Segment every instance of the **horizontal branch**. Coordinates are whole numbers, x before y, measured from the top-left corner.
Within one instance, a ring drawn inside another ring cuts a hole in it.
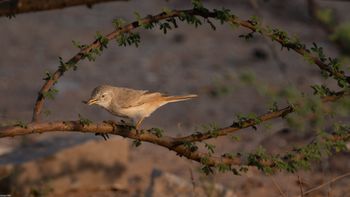
[[[210,170],[213,167],[227,166],[230,170],[234,170],[234,166],[254,166],[265,172],[276,169],[281,170],[286,170],[292,172],[304,166],[299,166],[299,160],[303,160],[310,162],[310,159],[316,159],[314,158],[310,158],[300,149],[293,150],[293,154],[289,153],[276,156],[258,153],[249,153],[248,159],[239,155],[231,155],[225,154],[218,156],[212,154],[199,151],[197,149],[193,150],[185,145],[186,144],[179,145],[178,141],[184,139],[167,136],[160,136],[152,133],[152,129],[148,130],[137,131],[132,127],[124,125],[120,125],[109,123],[96,123],[85,125],[78,121],[58,121],[60,122],[32,123],[27,125],[4,127],[0,129],[0,138],[8,137],[57,131],[77,132],[101,134],[111,134],[141,141],[148,142],[167,148],[175,152],[179,155],[200,163]],[[336,133],[323,138],[323,140],[328,140],[327,147],[333,149],[328,142],[333,142],[333,146],[339,147],[338,143],[349,139],[349,133],[343,134],[341,135]],[[312,142],[318,147],[321,146],[316,142]],[[302,165],[306,163],[302,161]]]
[[[257,118],[256,120],[252,119],[249,119],[245,121],[242,121],[235,123],[228,127],[220,129],[214,132],[199,133],[184,137],[178,139],[179,142],[190,142],[203,141],[211,138],[220,136],[224,136],[239,130],[257,125],[258,123],[263,122],[281,117],[283,117],[290,113],[294,111],[294,109],[292,106],[288,106],[284,108],[273,112],[270,112],[258,117]]]
[[[126,0],[48,0],[0,0],[0,16],[11,16],[16,14],[41,11],[57,9],[62,9],[68,7],[83,5],[90,7],[95,4],[114,1],[128,1]]]
[[[296,45],[292,45],[281,38],[277,37],[266,29],[257,26],[252,24],[251,20],[242,20],[231,14],[227,20],[231,23],[250,29],[254,32],[258,32],[265,36],[269,37],[273,40],[279,42],[283,46],[285,46],[295,51],[299,54],[303,56],[307,56],[321,69],[338,78],[345,79],[350,83],[350,78],[344,75],[344,73],[334,70],[328,65],[322,61],[316,56],[313,55],[306,49]],[[179,17],[184,15],[199,16],[206,18],[217,18],[218,13],[205,10],[191,9],[193,10],[175,10],[167,12],[163,12],[157,15],[153,16],[150,15],[137,21],[136,21],[114,31],[104,37],[108,40],[116,39],[118,35],[129,32],[143,25],[151,24],[166,19],[172,18]],[[39,120],[39,116],[43,107],[44,102],[45,98],[44,96],[67,70],[57,69],[52,76],[48,79],[46,81],[40,90],[33,110],[33,115],[32,120],[34,122]],[[98,38],[94,42],[83,49],[77,54],[70,59],[66,64],[71,65],[76,65],[79,61],[83,59],[85,54],[87,54],[93,50],[102,47]]]
[[[159,135],[152,130],[154,129],[139,131],[130,126],[104,122],[102,123],[91,123],[87,124],[82,122],[81,120],[75,121],[43,122],[44,123],[34,122],[30,123],[27,125],[19,125],[0,128],[0,138],[9,137],[57,131],[68,132],[77,132],[101,134],[109,134],[118,135],[127,138],[159,145],[175,152],[179,155],[198,162],[203,163],[203,159],[205,158],[205,165],[209,166],[226,165],[246,165],[245,161],[238,157],[215,156],[211,154],[201,152],[197,150],[192,150],[185,144],[196,142],[227,135],[236,131],[259,124],[262,122],[286,116],[288,114],[293,112],[294,108],[292,106],[288,106],[281,109],[269,112],[260,116],[254,120],[249,119],[235,123],[228,127],[217,130],[214,136],[212,132],[198,133],[183,137],[175,137]],[[323,102],[335,101],[346,94],[343,92],[338,92],[333,95],[321,98]],[[264,161],[264,165],[268,166],[270,165],[274,165],[274,163]],[[338,138],[333,138],[336,140],[341,140]],[[237,125],[241,125],[238,128]]]
[[[203,141],[211,138],[220,136],[224,136],[242,129],[254,126],[263,122],[281,117],[283,117],[293,112],[294,111],[294,107],[290,105],[288,106],[278,110],[272,111],[257,117],[257,118],[253,119],[249,119],[244,121],[234,122],[231,126],[224,128],[216,130],[215,132],[211,131],[204,133],[197,133],[189,136],[176,138],[179,143],[184,142],[194,142]],[[334,95],[326,96],[322,97],[322,102],[333,102],[346,95],[348,95],[348,93],[343,91],[342,91],[332,94]]]
[[[177,139],[169,136],[158,136],[150,130],[146,130],[138,131],[132,127],[128,126],[109,123],[93,123],[86,125],[83,124],[79,121],[58,121],[56,122],[29,123],[28,125],[15,126],[11,126],[0,128],[0,138],[11,137],[33,134],[38,134],[57,131],[64,132],[79,132],[86,133],[103,134],[107,134],[118,135],[123,137],[150,143],[162,146],[176,152],[178,155],[187,157],[189,159],[200,162],[202,157],[209,157],[206,153],[197,152],[192,152],[182,145],[178,145]],[[214,166],[216,164],[225,161],[224,163],[239,164],[239,160],[233,160],[212,156],[210,159],[210,164]]]

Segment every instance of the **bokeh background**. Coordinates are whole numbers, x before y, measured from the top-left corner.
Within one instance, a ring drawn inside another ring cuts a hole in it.
[[[281,50],[279,45],[258,35],[248,42],[238,37],[248,30],[218,24],[215,32],[206,24],[197,28],[180,22],[178,27],[165,35],[159,30],[138,30],[141,36],[141,45],[137,48],[133,46],[121,47],[115,42],[110,43],[107,50],[93,62],[83,61],[78,63],[78,71],[68,71],[56,85],[59,92],[55,99],[46,101],[44,111],[50,112],[43,120],[78,120],[78,114],[95,122],[110,119],[119,120],[100,108],[85,105],[81,102],[87,99],[95,86],[103,84],[156,91],[177,95],[192,93],[198,94],[200,98],[185,102],[170,104],[161,108],[143,123],[143,128],[162,127],[168,135],[186,135],[202,129],[203,125],[216,124],[223,127],[231,124],[237,114],[253,112],[259,114],[266,112],[271,103],[256,86],[247,85],[247,78],[272,90],[293,86],[306,94],[313,94],[310,85],[324,82],[317,67],[309,63],[292,51]],[[279,196],[283,195],[294,196],[300,195],[298,177],[302,177],[305,190],[329,180],[333,177],[348,171],[350,167],[348,155],[341,154],[317,164],[310,172],[299,172],[295,174],[278,173],[274,175],[265,175],[254,169],[241,176],[230,174],[218,174],[207,176],[199,172],[199,165],[161,147],[145,143],[135,149],[130,140],[115,136],[107,141],[91,134],[57,133],[0,139],[0,194],[55,196]],[[92,42],[97,31],[106,34],[113,31],[112,19],[120,18],[133,22],[135,11],[143,15],[160,13],[163,8],[186,9],[191,7],[190,1],[170,1],[158,0],[140,1],[133,0],[126,2],[114,2],[95,5],[90,9],[84,6],[74,7],[65,9],[17,15],[11,19],[0,17],[0,44],[1,48],[0,69],[0,124],[5,125],[20,121],[29,122],[37,93],[43,83],[45,71],[54,71],[59,65],[58,56],[67,60],[79,51],[72,45],[72,40],[86,44]],[[264,24],[284,30],[290,34],[299,37],[301,41],[309,46],[314,42],[323,47],[326,54],[332,57],[340,56],[347,63],[346,53],[331,39],[332,35],[310,15],[306,0],[283,1],[279,0],[258,1],[257,7],[249,0],[203,1],[208,8],[229,8],[238,18],[247,19],[254,15],[260,15]],[[211,140],[217,151],[249,151],[261,146],[273,152],[282,152],[307,141],[310,133],[288,128],[284,120],[275,120],[255,131],[250,128],[234,134],[242,139],[238,142],[232,141],[230,137]],[[341,1],[321,1],[315,1],[323,7],[334,9],[338,20],[345,24],[350,18],[350,3]],[[350,180],[346,178],[311,194],[315,196],[325,196],[330,193],[334,196],[347,196]],[[278,101],[284,105],[285,98]]]

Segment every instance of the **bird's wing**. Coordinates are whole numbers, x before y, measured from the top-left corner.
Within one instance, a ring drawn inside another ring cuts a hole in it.
[[[158,92],[152,92],[154,93],[148,92],[147,92],[143,94],[133,106],[138,106],[143,104],[146,103],[157,101],[163,98],[164,95]]]
[[[155,101],[162,98],[163,94],[156,92],[152,93],[145,90],[137,90],[125,88],[119,88],[118,93],[119,94],[114,97],[116,99],[114,103],[117,103],[120,108],[124,108],[135,107],[143,104],[148,102]]]
[[[161,97],[161,94],[159,93],[149,93],[148,91],[144,90],[137,90],[126,88],[116,88],[115,94],[113,99],[116,99],[112,102],[115,103],[121,108],[125,108],[138,106],[155,99]]]

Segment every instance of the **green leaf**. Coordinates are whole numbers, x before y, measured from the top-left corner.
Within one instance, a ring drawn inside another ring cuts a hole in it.
[[[192,4],[195,9],[198,9],[203,8],[202,0],[191,0]]]
[[[96,42],[97,40],[100,44],[100,48],[101,52],[104,48],[108,48],[107,47],[109,40],[107,37],[103,36],[100,32],[96,32],[96,37],[95,35]]]
[[[137,33],[127,32],[129,33],[122,33],[117,36],[116,39],[119,46],[125,46],[134,44],[137,48],[139,46],[140,40],[140,35]]]
[[[133,139],[132,145],[135,147],[137,147],[141,145],[142,144],[141,141],[142,140],[136,139],[134,141]]]
[[[151,131],[151,133],[155,135],[159,138],[163,136],[164,130],[159,128],[153,128],[149,131]]]
[[[53,78],[53,74],[47,71],[45,73],[45,77],[43,77],[43,80],[48,81],[48,80],[52,80]]]
[[[183,142],[183,144],[190,152],[194,152],[198,150],[198,146],[194,143],[193,142],[189,142],[185,141],[187,142]]]
[[[217,124],[218,123],[213,122],[215,123],[210,123],[201,125],[201,130],[203,130],[211,135],[211,137],[215,137],[214,138],[218,136],[219,134],[218,132],[220,128]]]
[[[216,165],[216,169],[217,168],[219,172],[224,173],[228,171],[231,171],[231,166],[227,164],[222,163],[218,163],[220,164]]]
[[[209,165],[204,165],[201,169],[203,173],[207,174],[205,175],[213,174],[214,172],[212,168],[213,167],[207,166]]]
[[[272,105],[269,110],[270,112],[274,112],[278,111],[278,106],[277,102],[274,101],[272,104]]]
[[[189,24],[194,25],[195,27],[199,27],[197,26],[202,25],[202,22],[194,15],[189,14],[185,12],[181,12],[179,16],[179,18],[181,21],[185,21]]]
[[[166,7],[165,7],[161,10],[168,15],[171,14],[172,10],[170,8]]]
[[[169,28],[170,29],[171,29],[171,25],[170,27],[169,23],[161,23],[160,26],[160,30],[163,30],[163,33],[166,34]]]
[[[92,122],[92,121],[86,118],[85,118],[80,114],[78,114],[79,119],[79,123],[83,126],[89,126]]]
[[[231,18],[230,10],[225,8],[224,8],[221,10],[214,9],[213,11],[216,17],[215,18],[219,20],[221,24],[222,24],[227,21]]]
[[[81,50],[85,49],[87,46],[88,45],[82,44],[80,44],[80,42],[72,40],[73,46],[74,46]]]
[[[330,8],[318,8],[316,12],[316,17],[323,23],[327,25],[333,25],[334,21],[334,14],[332,9]]]
[[[126,22],[124,19],[118,18],[116,20],[115,18],[112,22],[114,25],[116,29],[118,29],[122,27]]]
[[[211,144],[205,143],[205,149],[206,147],[209,153],[210,154],[214,153],[215,147],[215,145]]]
[[[317,47],[319,46],[315,43],[312,44],[314,45],[310,48],[312,52],[313,50],[314,54],[315,52],[316,54],[322,62],[325,62],[327,58],[326,57],[323,51],[323,48],[321,47]]]
[[[241,140],[239,136],[231,136],[232,141],[237,142]]]
[[[344,51],[342,51],[346,54],[348,54],[350,51],[350,22],[344,22],[346,23],[341,23],[340,25],[336,27],[334,32],[331,36],[331,39],[338,42],[342,43],[342,44]]]
[[[53,100],[55,96],[59,91],[57,89],[53,88],[52,88],[50,89],[48,90],[50,91],[44,92],[43,91],[42,96],[46,99],[48,99]]]
[[[28,124],[23,122],[19,120],[18,120],[14,126],[16,126],[27,129],[28,128]]]
[[[335,94],[333,93],[335,92],[332,92],[329,88],[324,85],[312,85],[311,87],[314,91],[314,93],[312,94],[317,95],[321,97],[328,96]]]
[[[141,19],[141,15],[137,12],[135,10],[134,15],[136,17],[136,21],[137,19],[138,21]]]

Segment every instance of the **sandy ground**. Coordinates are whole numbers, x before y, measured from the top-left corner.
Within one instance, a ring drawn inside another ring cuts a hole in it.
[[[218,25],[215,32],[205,25],[197,29],[181,23],[179,28],[164,35],[158,30],[150,31],[140,30],[142,42],[140,47],[119,47],[112,42],[108,48],[95,62],[80,61],[77,72],[69,72],[58,82],[57,87],[60,91],[55,100],[46,102],[45,109],[50,110],[51,114],[43,119],[48,120],[78,119],[78,113],[94,121],[113,119],[111,115],[99,108],[85,106],[81,101],[87,99],[95,85],[106,84],[176,94],[194,93],[200,95],[197,100],[168,105],[159,110],[144,122],[144,128],[157,127],[163,128],[170,135],[184,135],[194,131],[203,124],[215,122],[219,125],[226,126],[230,124],[237,113],[264,113],[268,107],[264,99],[252,88],[237,86],[237,79],[241,72],[254,72],[258,81],[264,81],[271,88],[278,88],[291,83],[306,93],[311,93],[310,84],[322,82],[317,67],[310,65],[293,52],[279,51],[279,45],[275,45],[279,56],[286,66],[286,74],[281,73],[268,45],[264,39],[258,37],[248,42],[237,37],[247,31]],[[93,9],[78,7],[61,10],[19,15],[15,19],[0,18],[0,44],[1,48],[0,71],[0,90],[2,94],[0,101],[0,121],[4,123],[18,120],[29,121],[37,92],[43,82],[41,79],[46,71],[52,71],[57,68],[59,56],[66,60],[78,51],[72,45],[72,40],[88,43],[92,41],[96,31],[107,33],[113,30],[111,22],[115,17],[121,17],[130,22],[134,17],[133,13],[137,11],[142,15],[159,13],[164,7],[178,8],[188,8],[190,4],[183,1],[172,1],[152,0],[109,3],[94,6]],[[290,174],[279,173],[274,176],[267,176],[253,170],[242,176],[235,176],[231,174],[222,174],[206,177],[198,173],[198,165],[160,147],[145,143],[137,148],[130,148],[128,144],[112,143],[106,153],[113,155],[116,149],[128,152],[124,159],[112,157],[100,158],[100,162],[121,162],[120,178],[116,181],[107,181],[117,173],[104,173],[108,168],[101,169],[93,165],[83,164],[94,173],[87,176],[95,186],[69,188],[72,196],[105,196],[147,196],[155,193],[148,193],[154,172],[165,172],[173,174],[189,182],[193,181],[199,185],[205,181],[221,184],[239,196],[281,196],[279,189],[288,196],[299,195],[298,174],[305,182],[305,188],[310,188],[348,171],[350,167],[348,155],[339,155],[334,159],[326,160],[309,172]],[[70,150],[83,160],[86,154],[98,155],[94,147],[108,143],[93,135],[57,133],[37,135],[26,138],[19,137],[0,140],[0,164],[11,172],[13,165],[22,167],[30,171],[44,160],[54,157],[56,162],[43,165],[43,169],[60,164],[60,158]],[[328,39],[327,34],[317,25],[311,22],[303,0],[288,1],[271,0],[262,4],[261,9],[265,23],[285,30],[292,35],[296,35],[306,44],[317,43],[325,48],[325,52],[331,56],[338,56],[338,49]],[[303,140],[295,134],[278,132],[286,126],[282,120],[276,120],[268,132],[262,127],[257,133],[250,129],[242,130],[236,134],[243,139],[238,143],[233,143],[228,139],[222,138],[210,142],[217,144],[217,151],[249,151],[261,145],[273,151],[290,148]],[[229,7],[235,15],[246,19],[255,13],[246,1],[222,1],[206,1],[208,6],[214,8]],[[325,196],[330,193],[334,196],[346,196],[350,179],[344,179],[316,193],[313,196]],[[338,2],[333,5],[339,12],[342,20],[349,20],[350,16],[347,10],[350,4]],[[81,154],[79,147],[97,140],[96,144],[90,145],[91,152]],[[107,178],[103,184],[96,183],[95,173]],[[228,89],[227,93],[217,96],[212,95],[221,88]],[[42,188],[43,183],[31,182],[33,188]],[[52,195],[67,195],[54,188]],[[17,187],[19,183],[14,180],[12,187]],[[26,176],[29,172],[23,170],[21,176]],[[263,53],[263,59],[255,54]],[[71,173],[81,173],[77,169]],[[37,174],[40,178],[40,169]],[[0,188],[6,188],[3,184]]]

